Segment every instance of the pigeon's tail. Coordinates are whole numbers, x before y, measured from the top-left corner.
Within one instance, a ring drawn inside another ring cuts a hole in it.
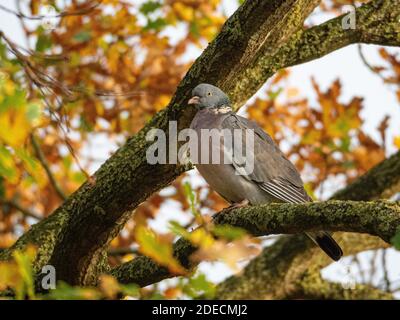
[[[320,231],[318,232],[306,233],[308,237],[310,237],[312,241],[316,243],[329,257],[335,261],[339,260],[343,254],[343,252],[341,248],[328,232],[324,231]]]

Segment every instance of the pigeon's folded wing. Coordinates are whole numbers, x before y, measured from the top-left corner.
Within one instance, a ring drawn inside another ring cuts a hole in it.
[[[249,152],[251,152],[254,160],[254,166],[253,171],[243,177],[256,183],[263,190],[275,198],[284,202],[295,203],[312,201],[304,189],[302,180],[297,170],[291,162],[284,155],[269,135],[260,128],[256,123],[252,121],[232,113],[221,124],[222,128],[231,130],[236,129],[244,130],[249,129],[254,131],[254,147],[245,149],[244,157],[249,158]],[[242,133],[242,144],[246,145],[246,134]],[[234,143],[234,152],[238,152],[237,151]]]

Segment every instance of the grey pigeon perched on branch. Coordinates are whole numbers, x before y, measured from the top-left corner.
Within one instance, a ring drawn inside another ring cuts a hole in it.
[[[233,206],[256,205],[274,202],[301,203],[312,201],[305,190],[300,176],[296,168],[284,155],[269,135],[260,128],[256,123],[238,115],[232,110],[228,96],[221,89],[209,84],[200,84],[193,89],[191,98],[188,103],[196,106],[198,110],[191,124],[191,129],[195,130],[200,137],[203,129],[215,129],[222,130],[227,129],[232,131],[239,130],[245,131],[248,129],[252,130],[254,139],[252,147],[246,149],[254,159],[253,170],[248,174],[238,175],[236,163],[225,163],[222,157],[218,163],[207,162],[195,164],[198,170],[212,188]],[[306,233],[329,257],[336,261],[340,259],[343,253],[340,247],[327,231]],[[224,153],[224,148],[221,144],[217,152]]]

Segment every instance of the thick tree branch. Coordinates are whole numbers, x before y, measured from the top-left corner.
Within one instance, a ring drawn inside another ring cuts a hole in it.
[[[369,195],[374,198],[381,194],[385,194],[391,196],[390,191],[395,192],[393,186],[400,182],[400,168],[398,168],[400,156],[400,151],[398,153],[380,163],[365,174],[357,179],[351,184],[341,191],[335,194],[334,198],[350,199],[359,200],[358,196],[363,189],[363,182],[370,186],[379,186],[370,191]],[[169,273],[167,269],[159,266],[149,258],[142,256],[113,269],[112,274],[118,278],[121,282],[128,283],[133,282],[143,286],[148,285],[173,276]],[[187,241],[180,238],[174,246],[174,253],[183,266],[187,267],[191,267],[189,257],[196,249]],[[381,240],[367,235],[364,236],[348,234],[344,239],[364,239],[365,246],[355,245],[349,251],[345,250],[345,254],[351,254],[356,247],[361,251],[370,248],[379,248],[385,245]],[[296,254],[301,255],[307,250],[315,250],[314,245],[301,235],[297,235],[293,237],[284,237],[284,239],[278,240],[278,248],[281,241],[291,244],[290,239],[294,242],[301,242],[299,247],[294,245],[291,249],[297,249]],[[264,234],[260,230],[261,223],[256,225],[249,218],[245,217],[241,226],[245,228],[254,234],[259,235]],[[217,215],[215,221],[223,223],[242,223],[239,221],[233,221],[228,214],[222,214],[221,216]],[[371,216],[367,210],[364,212],[366,220],[361,224],[365,226],[368,225],[367,221]],[[280,214],[276,214],[278,222],[291,224],[287,219],[280,218]],[[388,236],[394,230],[387,232],[381,233],[386,240]],[[285,230],[274,230],[275,232],[292,231],[289,227]],[[329,219],[330,217],[323,212],[318,213]],[[274,231],[264,229],[265,235]],[[296,217],[292,214],[292,221],[295,225]],[[303,222],[306,224],[311,222],[309,217]],[[383,179],[387,174],[391,174],[391,178]],[[248,208],[244,208],[254,212],[258,209]],[[268,220],[268,215],[264,215],[260,217]],[[276,206],[277,210],[284,205],[271,205]],[[256,262],[259,259],[263,261],[262,257],[254,259]],[[286,210],[282,210],[284,215],[288,214]],[[360,229],[352,231],[367,232]],[[272,223],[267,220],[267,226]],[[268,247],[265,254],[269,254]],[[369,200],[365,194],[365,200]],[[304,215],[303,210],[299,214]],[[322,204],[329,206],[329,203]],[[340,223],[341,218],[336,222]],[[319,248],[315,251],[319,253]],[[282,251],[282,256],[286,253]],[[373,232],[372,228],[368,231]],[[330,262],[327,258],[326,263]],[[285,257],[279,257],[285,260]],[[311,204],[301,205],[306,206]],[[285,206],[292,206],[288,204]],[[275,223],[273,219],[270,220]]]
[[[334,299],[339,300],[361,300],[366,299],[371,300],[394,299],[392,294],[381,290],[369,285],[347,283],[343,284],[330,282],[321,278],[319,273],[313,272],[315,273],[306,273],[303,278],[298,281],[297,291],[292,292],[291,299],[313,299],[324,300],[328,299],[330,300]]]
[[[314,274],[313,277],[320,277],[320,270],[333,262],[303,234],[298,234],[293,236],[286,236],[282,237],[271,246],[264,249],[262,253],[250,262],[239,275],[230,277],[217,286],[217,299],[286,299],[295,295],[299,290],[300,283],[306,275]],[[383,241],[378,238],[366,234],[344,233],[336,233],[335,238],[342,248],[346,255],[351,255],[367,250],[372,250],[388,246]]]
[[[285,233],[290,234],[319,230],[357,232],[380,236],[384,241],[389,242],[400,225],[400,204],[396,202],[377,201],[371,202],[337,201],[329,201],[300,204],[272,204],[257,206],[251,206],[227,211],[223,211],[215,216],[214,223],[219,224],[227,224],[245,229],[254,236]],[[166,269],[158,266],[147,257],[142,256],[115,268],[111,272],[120,281],[124,283],[134,282],[143,286],[153,283],[172,276]],[[192,267],[189,257],[196,249],[186,241],[182,239],[175,244],[174,251],[179,261],[186,267]]]
[[[351,184],[337,192],[332,197],[331,199],[342,200],[367,201],[377,199],[388,199],[400,191],[400,152],[397,152],[374,167]]]
[[[389,46],[400,46],[400,24],[399,20],[400,10],[399,0],[374,0],[360,7],[355,10],[356,24],[356,29],[343,29],[342,24],[343,19],[347,14],[343,15],[311,28],[300,30],[296,33],[274,54],[267,51],[258,59],[254,63],[252,67],[240,75],[238,80],[232,83],[232,87],[230,92],[236,107],[243,105],[253,93],[257,91],[265,82],[271,76],[280,69],[317,59],[326,55],[336,50],[355,43],[375,44]]]
[[[325,202],[316,202],[301,204],[279,204],[277,203],[259,206],[251,206],[221,213],[216,215],[214,222],[218,224],[227,224],[245,229],[254,236],[259,236],[273,234],[294,234],[309,231],[319,231],[317,230],[356,232],[378,236],[385,241],[389,243],[391,238],[395,235],[396,231],[400,225],[400,203],[383,201],[362,202],[348,201],[329,201]]]

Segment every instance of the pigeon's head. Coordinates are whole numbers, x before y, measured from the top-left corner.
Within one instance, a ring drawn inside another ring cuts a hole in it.
[[[192,96],[188,103],[194,105],[199,109],[210,109],[229,108],[230,104],[230,101],[227,95],[221,90],[218,87],[208,84],[203,83],[196,86],[192,91]]]

